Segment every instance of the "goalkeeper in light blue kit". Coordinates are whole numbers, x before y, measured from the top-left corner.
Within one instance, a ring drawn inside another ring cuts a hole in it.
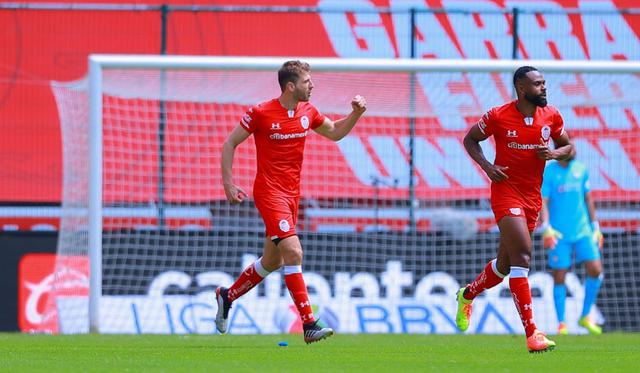
[[[548,264],[552,271],[554,280],[553,297],[559,325],[558,334],[566,335],[568,331],[565,321],[565,303],[566,297],[565,276],[571,265],[571,260],[574,250],[576,265],[584,263],[587,275],[585,282],[585,294],[582,312],[578,324],[588,330],[590,334],[599,335],[603,330],[589,318],[591,307],[595,302],[603,279],[601,256],[603,237],[596,219],[594,203],[590,193],[589,179],[585,165],[575,160],[575,152],[572,157],[565,161],[550,162],[545,168],[541,192],[543,201],[541,216],[541,224],[544,246],[548,250]]]

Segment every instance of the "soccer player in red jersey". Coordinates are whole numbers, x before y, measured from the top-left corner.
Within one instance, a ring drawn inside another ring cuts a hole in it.
[[[231,204],[241,203],[247,196],[246,192],[232,180],[232,165],[235,148],[253,133],[256,147],[257,171],[253,191],[255,204],[264,220],[266,232],[262,257],[245,269],[231,287],[216,289],[217,312],[216,325],[219,332],[226,333],[229,310],[233,302],[258,284],[270,273],[284,266],[285,282],[303,323],[305,343],[315,342],[333,335],[333,329],[320,327],[314,317],[302,273],[303,250],[295,229],[300,193],[300,177],[306,136],[310,129],[333,141],[338,141],[347,135],[366,110],[366,100],[357,94],[351,101],[352,111],[349,115],[334,122],[320,113],[309,101],[314,86],[311,79],[309,64],[298,61],[289,61],[284,63],[278,72],[278,80],[282,91],[281,96],[251,107],[224,143],[222,154],[222,175],[225,194]]]
[[[500,231],[500,242],[496,259],[491,260],[474,281],[460,290],[457,295],[458,307],[456,322],[459,329],[464,331],[468,328],[473,299],[485,290],[498,285],[508,274],[510,289],[527,336],[527,347],[530,352],[540,352],[553,349],[556,343],[546,338],[545,334],[537,329],[533,317],[531,293],[527,277],[529,269],[532,246],[531,234],[535,227],[541,207],[541,182],[546,161],[552,159],[567,159],[574,152],[564,128],[563,120],[557,109],[547,105],[545,79],[538,70],[530,66],[524,66],[515,70],[513,81],[518,99],[490,110],[469,130],[464,139],[464,146],[469,154],[491,179],[491,206]],[[479,143],[494,135],[496,146],[496,158],[493,164],[485,158]],[[549,147],[549,140],[554,140],[555,150]]]

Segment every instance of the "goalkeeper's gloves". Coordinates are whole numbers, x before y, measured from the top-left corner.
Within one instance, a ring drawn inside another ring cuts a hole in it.
[[[543,227],[543,247],[546,249],[553,249],[557,245],[558,239],[562,239],[563,236],[562,233],[556,230],[549,224],[545,224]]]
[[[592,227],[593,233],[592,237],[593,241],[598,247],[600,249],[602,249],[603,245],[604,238],[602,233],[600,229],[599,223],[598,221],[594,221],[591,225]]]

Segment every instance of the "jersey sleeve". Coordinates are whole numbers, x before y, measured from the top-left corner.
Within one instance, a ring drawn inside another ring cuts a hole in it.
[[[310,126],[312,130],[314,130],[319,127],[324,123],[326,117],[325,117],[314,105],[312,113],[313,119]]]
[[[497,114],[495,108],[492,108],[483,115],[477,123],[478,127],[483,134],[487,136],[492,136],[496,129],[496,125],[497,120],[496,118]]]
[[[559,111],[556,110],[556,112],[554,116],[553,125],[551,131],[551,137],[555,140],[562,136],[565,132],[564,127],[564,122],[562,117]]]
[[[240,124],[246,131],[250,133],[254,133],[258,128],[259,114],[259,109],[257,105],[248,109],[244,116],[240,120]]]
[[[549,165],[545,168],[543,175],[543,181],[541,187],[541,194],[542,198],[549,198],[550,193],[552,188],[551,183],[552,183],[551,170],[551,166],[550,168]]]

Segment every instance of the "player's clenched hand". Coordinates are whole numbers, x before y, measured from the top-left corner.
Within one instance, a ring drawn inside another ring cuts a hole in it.
[[[547,143],[541,138],[540,140],[540,144],[538,146],[536,151],[537,153],[538,158],[542,159],[547,160],[555,159],[555,155],[553,150],[549,148]]]
[[[599,223],[595,220],[592,224],[593,235],[592,236],[593,242],[597,245],[600,250],[602,250],[604,239],[602,232],[601,232]]]
[[[233,184],[229,184],[224,186],[226,196],[228,201],[232,204],[238,204],[242,202],[247,196],[247,193],[241,188],[240,187]]]
[[[596,245],[597,245],[599,250],[602,250],[604,241],[604,238],[602,233],[599,229],[593,232],[593,240]]]
[[[352,108],[355,113],[360,114],[364,113],[366,110],[366,99],[359,95],[357,95],[352,99],[351,104]]]
[[[485,168],[484,169],[484,170],[487,175],[492,181],[499,182],[503,180],[508,179],[508,176],[505,171],[510,167],[507,167],[496,165],[491,164]]]
[[[543,235],[543,245],[545,249],[553,249],[557,245],[558,239],[562,239],[563,235],[558,231],[553,228],[549,225],[547,225],[543,232],[542,237]]]

